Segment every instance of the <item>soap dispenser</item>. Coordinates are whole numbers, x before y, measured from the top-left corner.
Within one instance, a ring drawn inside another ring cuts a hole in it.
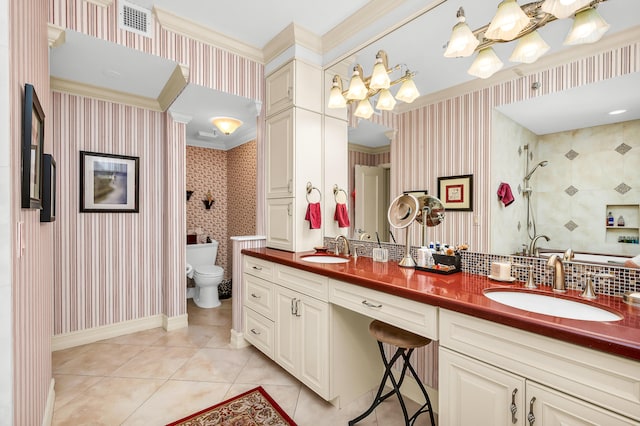
[[[625,221],[622,215],[618,217],[617,225],[620,227],[624,227],[625,225]]]

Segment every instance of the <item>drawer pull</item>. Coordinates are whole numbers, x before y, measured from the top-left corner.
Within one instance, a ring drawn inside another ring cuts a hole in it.
[[[512,423],[515,424],[517,423],[516,412],[517,414],[517,406],[515,402],[515,398],[518,391],[518,390],[519,389],[515,388],[512,393],[512,401],[510,406],[510,410],[512,415]]]
[[[261,335],[261,333],[255,329],[252,328],[250,331],[252,331],[250,332],[256,335]]]
[[[262,269],[262,267],[254,266],[251,268],[258,271],[261,271]]]
[[[366,300],[363,300],[362,303],[364,305],[371,308],[382,308],[382,304],[375,304],[371,303]]]
[[[533,426],[536,420],[533,411],[534,401],[535,403],[536,399],[537,398],[533,397],[532,398],[530,401],[530,410],[528,414],[527,419],[529,423],[530,426]]]
[[[256,299],[261,299],[261,296],[257,295],[254,293],[252,293],[251,296],[252,297]]]

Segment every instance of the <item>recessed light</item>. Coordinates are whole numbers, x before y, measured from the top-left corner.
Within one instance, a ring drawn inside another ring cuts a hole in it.
[[[609,112],[608,114],[611,115],[616,115],[621,114],[627,112],[627,110],[625,109],[621,109],[617,110],[614,110]]]

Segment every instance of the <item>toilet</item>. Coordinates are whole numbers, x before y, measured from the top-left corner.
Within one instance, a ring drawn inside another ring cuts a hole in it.
[[[196,305],[201,308],[213,308],[221,305],[218,294],[218,286],[222,281],[224,276],[224,272],[223,268],[215,265],[218,247],[218,242],[214,240],[210,243],[186,245],[186,261],[189,266],[187,269],[187,276],[194,279],[196,287],[191,293],[187,292],[187,298],[192,297]]]

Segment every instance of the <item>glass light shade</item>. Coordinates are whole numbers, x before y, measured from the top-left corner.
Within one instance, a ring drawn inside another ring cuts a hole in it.
[[[367,96],[368,90],[361,78],[358,71],[354,71],[350,83],[346,97],[349,100],[364,100]]]
[[[382,60],[377,60],[373,70],[369,86],[372,89],[378,90],[381,89],[388,89],[390,86],[390,79]]]
[[[359,102],[357,107],[354,113],[355,116],[366,119],[370,118],[373,115],[374,111],[368,99],[364,99]]]
[[[490,24],[485,34],[486,38],[494,40],[503,40],[507,41],[512,40],[529,24],[530,19],[516,2],[515,0],[504,0],[499,4],[497,12]]]
[[[450,40],[445,51],[444,56],[449,58],[456,57],[467,57],[471,55],[479,44],[479,42],[469,27],[465,22],[463,17],[461,17],[461,21],[456,24],[453,28]]]
[[[396,99],[406,103],[411,103],[420,96],[420,94],[412,78],[404,81],[396,95]]]
[[[472,64],[468,71],[469,74],[483,79],[491,76],[503,67],[503,63],[494,52],[492,48],[489,47],[481,50]]]
[[[347,101],[343,95],[340,87],[336,85],[331,88],[328,104],[328,108],[341,108],[346,107]]]
[[[541,5],[541,10],[547,13],[554,15],[556,18],[561,19],[567,18],[571,16],[578,10],[590,4],[592,0],[547,0]]]
[[[395,106],[397,102],[396,101],[388,89],[384,89],[380,92],[376,108],[379,110],[383,110],[392,111]]]
[[[220,131],[226,135],[230,135],[240,127],[243,123],[242,121],[234,118],[228,117],[215,117],[210,120]]]
[[[564,45],[573,45],[593,43],[598,41],[608,30],[610,26],[597,12],[594,7],[575,14],[574,22],[571,30],[563,42]]]
[[[518,43],[509,59],[511,62],[532,63],[549,50],[550,46],[544,41],[537,31],[534,31],[519,39]]]

